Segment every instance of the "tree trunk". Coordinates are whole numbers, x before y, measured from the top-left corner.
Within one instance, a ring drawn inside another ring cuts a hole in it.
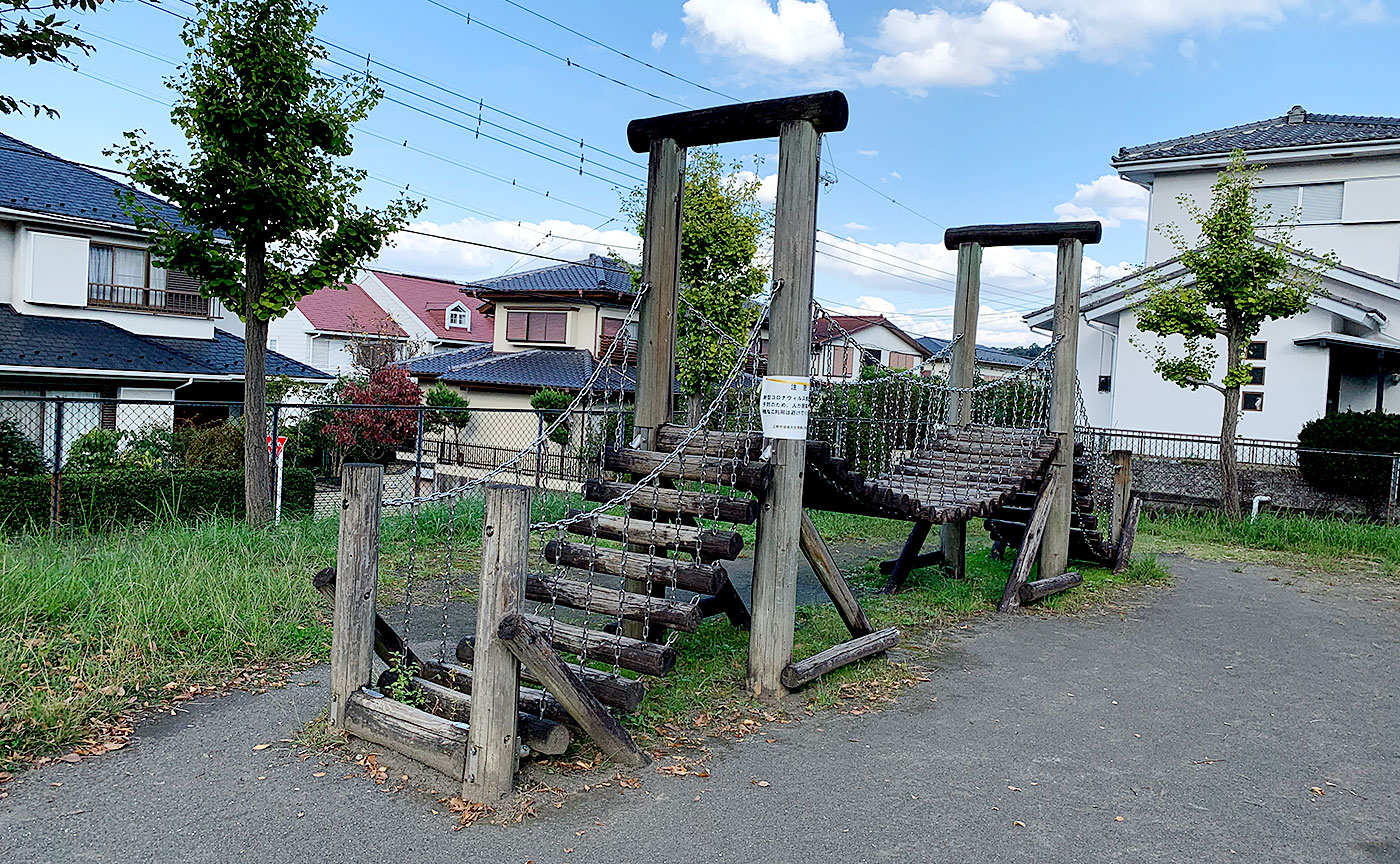
[[[257,316],[258,302],[263,289],[266,246],[262,242],[249,243],[245,256],[245,363],[243,408],[244,438],[244,474],[246,519],[249,525],[260,526],[270,521],[272,514],[270,457],[267,451],[266,362],[268,322]]]
[[[1236,384],[1224,388],[1224,407],[1221,427],[1219,456],[1221,472],[1223,507],[1227,517],[1237,519],[1241,517],[1240,495],[1237,468],[1236,440],[1240,416],[1241,388]],[[1233,329],[1227,335],[1227,373],[1241,363],[1242,347],[1238,336]]]

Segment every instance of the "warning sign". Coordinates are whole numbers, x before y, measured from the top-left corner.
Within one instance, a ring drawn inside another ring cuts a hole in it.
[[[763,378],[760,393],[760,411],[764,436],[773,439],[805,440],[807,433],[809,406],[810,378],[803,376],[772,376]]]

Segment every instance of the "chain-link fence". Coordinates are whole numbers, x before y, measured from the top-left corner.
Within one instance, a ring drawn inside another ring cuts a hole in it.
[[[1302,448],[1295,442],[1240,437],[1235,446],[1241,505],[1248,510],[1257,497],[1265,507],[1302,513],[1370,519],[1393,524],[1400,515],[1400,454]],[[1081,427],[1076,436],[1087,445],[1094,464],[1096,506],[1107,509],[1112,494],[1113,470],[1110,460],[1113,450],[1131,451],[1133,488],[1148,509],[1221,509],[1224,497],[1220,456],[1221,444],[1217,437]]]
[[[213,514],[239,516],[244,512],[243,404],[98,398],[0,397],[0,528],[11,531],[72,525],[89,527]],[[407,498],[461,485],[520,455],[499,480],[558,491],[577,488],[593,462],[585,454],[583,426],[593,420],[586,414],[543,437],[554,412],[522,408],[452,408],[299,403],[269,405],[266,432],[280,450],[267,482],[283,518],[328,517],[338,513],[340,466],[347,461],[373,461],[385,464],[385,498]]]

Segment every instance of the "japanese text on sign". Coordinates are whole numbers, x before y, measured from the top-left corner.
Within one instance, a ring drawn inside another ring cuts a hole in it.
[[[809,378],[796,376],[772,376],[763,378],[760,394],[760,411],[764,436],[768,438],[802,440],[807,437],[810,383]]]

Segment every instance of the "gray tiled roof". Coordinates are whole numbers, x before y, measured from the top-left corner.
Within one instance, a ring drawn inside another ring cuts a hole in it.
[[[244,340],[218,329],[213,340],[164,338],[141,336],[103,321],[18,314],[11,305],[0,304],[0,344],[6,349],[0,364],[21,367],[44,367],[68,369],[77,374],[90,371],[109,372],[150,372],[189,376],[242,375]],[[331,376],[269,350],[267,364],[268,374],[305,378],[327,379]]]
[[[1021,367],[1030,364],[1030,360],[1015,354],[989,347],[978,345],[975,349],[975,358],[977,362]],[[917,341],[927,349],[935,354],[945,351],[950,343],[949,340],[932,337],[920,337]]]
[[[68,161],[7,135],[0,134],[0,207],[80,218],[133,227],[133,220],[123,212],[116,194],[119,189],[132,189],[140,201],[174,224],[181,224],[178,210],[155,197]]]
[[[435,377],[440,376],[459,366],[465,365],[488,356],[492,353],[492,344],[483,343],[448,351],[437,352],[403,361],[399,364],[405,367],[410,375]]]
[[[569,291],[611,291],[629,295],[633,291],[631,277],[624,262],[594,254],[579,262],[561,264],[515,274],[478,281],[471,284],[488,292]]]
[[[456,367],[440,376],[439,380],[454,384],[529,389],[549,388],[576,391],[584,387],[598,362],[589,351],[577,349],[535,349],[519,352],[491,354],[477,361]],[[634,389],[634,367],[608,366],[600,375],[599,386],[606,390],[630,392]]]
[[[1251,151],[1400,139],[1400,118],[1320,114],[1311,114],[1296,106],[1288,114],[1256,122],[1134,147],[1122,148],[1111,163],[1116,167],[1163,159],[1226,154],[1236,150]]]

